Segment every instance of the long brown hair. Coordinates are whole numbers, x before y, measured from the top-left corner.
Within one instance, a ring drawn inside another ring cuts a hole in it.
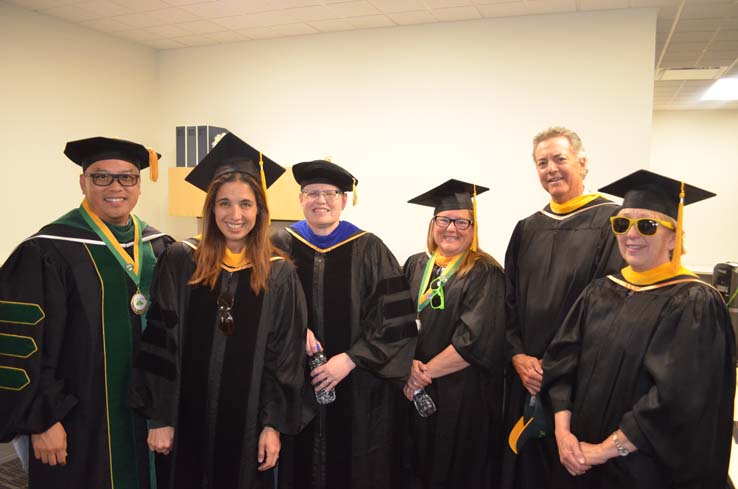
[[[477,261],[480,261],[487,266],[494,266],[499,268],[502,270],[503,268],[492,256],[485,252],[480,248],[472,252],[471,247],[466,250],[466,255],[460,264],[456,273],[459,278],[462,278],[471,271]],[[438,248],[433,236],[434,219],[431,219],[429,224],[427,236],[427,248],[432,255]],[[477,223],[473,222],[472,226],[476,227]],[[474,227],[470,230],[474,233]]]
[[[226,246],[225,238],[215,222],[214,209],[217,193],[224,184],[232,182],[241,182],[247,184],[252,190],[256,199],[257,211],[255,225],[245,238],[246,257],[253,268],[250,281],[251,289],[257,294],[267,289],[267,282],[271,264],[271,257],[276,253],[269,236],[269,213],[264,192],[262,186],[252,175],[241,172],[231,172],[214,179],[209,186],[202,213],[203,219],[203,229],[202,238],[195,254],[196,268],[188,284],[192,285],[201,284],[209,285],[213,290],[219,276]]]

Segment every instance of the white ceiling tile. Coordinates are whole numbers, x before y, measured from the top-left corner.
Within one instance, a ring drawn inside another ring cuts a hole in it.
[[[431,11],[438,21],[455,21],[475,19],[481,18],[481,15],[475,6],[465,6],[463,7],[441,8]]]
[[[378,9],[367,1],[352,1],[348,2],[336,3],[328,5],[328,7],[337,17],[355,17],[373,15],[380,13]]]
[[[116,31],[115,36],[135,41],[145,41],[157,39],[161,39],[162,37],[142,29],[134,29],[130,30],[117,32]]]
[[[681,0],[630,0],[631,7],[638,8],[650,7],[677,6],[680,4]]]
[[[171,6],[171,5],[161,0],[112,0],[113,2],[126,8],[130,12],[141,12],[167,8]]]
[[[348,19],[334,19],[330,20],[326,20],[310,22],[311,26],[321,32],[328,32],[343,31],[352,30],[353,26]]]
[[[712,39],[714,35],[714,31],[692,31],[694,32],[681,31],[677,29],[672,36],[671,42],[675,43],[684,42],[702,42],[706,44]]]
[[[239,29],[238,32],[252,39],[276,38],[312,34],[318,33],[318,31],[306,24],[300,23],[295,24],[288,24],[270,27],[257,27],[245,29]]]
[[[5,0],[7,1],[21,7],[32,10],[45,10],[66,5],[77,3],[83,3],[88,0]]]
[[[115,21],[116,20],[136,28],[150,27],[167,23],[145,13],[133,13],[114,17]]]
[[[422,10],[426,8],[425,4],[420,0],[369,0],[370,3],[382,12],[386,13],[407,12]]]
[[[201,18],[209,19],[246,14],[263,11],[262,4],[237,0],[219,0],[215,2],[208,2],[182,6],[181,8],[196,15]]]
[[[579,0],[580,10],[585,11],[618,9],[625,8],[629,8],[629,0]]]
[[[389,17],[395,22],[400,25],[406,25],[428,23],[434,22],[436,20],[428,10],[420,10],[419,11],[407,12],[401,12],[388,14]]]
[[[397,25],[390,19],[384,15],[370,15],[372,16],[353,17],[348,20],[358,29],[384,27]]]
[[[144,28],[143,30],[150,32],[160,38],[175,38],[189,36],[194,35],[189,31],[175,24],[168,25],[164,25],[153,27]]]
[[[65,5],[42,11],[46,14],[49,15],[73,22],[80,22],[100,18],[102,16],[86,8],[76,5]]]
[[[175,7],[167,7],[169,8],[149,12],[147,15],[149,15],[162,21],[168,23],[179,23],[200,20],[196,15],[181,8]]]
[[[243,41],[248,39],[246,36],[235,31],[222,31],[224,32],[207,33],[206,37],[215,41],[219,43],[230,43]]]
[[[155,40],[141,41],[141,43],[159,50],[180,48],[188,46],[175,40],[165,39],[158,39],[160,40]]]
[[[682,12],[681,18],[686,19],[704,19],[728,17],[738,17],[738,3],[719,3],[695,5],[687,3]]]
[[[320,0],[260,0],[257,2],[253,1],[250,3],[261,4],[264,8],[259,9],[262,11],[293,8],[317,5],[324,3]],[[347,0],[340,0],[343,1]]]
[[[218,0],[162,0],[167,4],[175,6],[180,6],[196,4],[209,3],[214,3]]]
[[[470,0],[424,0],[427,6],[433,9],[442,8],[446,8],[472,5],[473,2]]]
[[[722,41],[738,41],[738,29],[722,29],[718,34],[716,39]]]
[[[131,10],[115,3],[103,0],[101,1],[90,1],[83,3],[75,4],[77,7],[84,8],[95,14],[99,17],[110,17],[131,12]]]
[[[686,19],[684,20],[680,20],[677,29],[683,32],[708,31],[713,31],[722,25],[722,19]]]
[[[326,7],[321,5],[314,6],[286,9],[281,12],[290,17],[292,22],[307,22],[319,20],[332,19],[338,16]]]
[[[191,47],[196,46],[205,46],[214,44],[214,41],[205,35],[191,35],[193,36],[188,36],[177,38],[176,37],[176,41]]]
[[[484,17],[505,17],[526,15],[528,11],[525,5],[522,1],[517,1],[515,2],[510,2],[485,5],[478,5],[478,9]]]
[[[103,18],[101,19],[96,19],[88,21],[82,22],[81,25],[89,28],[104,32],[112,33],[124,30],[130,30],[132,26],[129,25],[112,18]]]
[[[253,14],[249,14],[213,19],[213,22],[233,30],[255,27],[264,27],[288,23],[292,22],[292,18],[287,18],[279,11],[272,11]]]
[[[572,12],[576,11],[576,0],[527,0],[528,11],[533,14],[540,14],[559,13]]]
[[[199,21],[186,22],[178,24],[182,28],[187,30],[189,34],[206,34],[226,31],[226,28],[210,21],[204,20],[197,20]]]

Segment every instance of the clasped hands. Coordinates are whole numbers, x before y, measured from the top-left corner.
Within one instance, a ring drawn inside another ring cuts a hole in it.
[[[613,456],[606,440],[598,444],[593,444],[579,441],[575,435],[567,430],[556,430],[555,435],[561,463],[571,475],[575,476],[582,475],[586,472],[593,466],[603,464]]]

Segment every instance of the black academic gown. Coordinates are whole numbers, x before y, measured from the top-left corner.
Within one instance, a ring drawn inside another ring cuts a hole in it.
[[[557,214],[552,211],[550,205],[521,221],[515,227],[507,249],[505,260],[508,360],[520,353],[541,358],[570,308],[583,289],[594,279],[618,271],[624,265],[611,231],[609,219],[619,208],[607,199],[600,197],[567,214]],[[544,489],[549,487],[549,473],[561,468],[553,435],[542,439],[528,440],[517,457],[510,449],[505,438],[503,479],[502,488]],[[526,392],[513,366],[509,364],[509,392],[505,418],[506,432],[508,434],[522,414]]]
[[[501,463],[502,414],[505,326],[504,311],[504,278],[501,268],[478,261],[467,275],[462,278],[453,275],[444,286],[445,308],[441,310],[426,307],[420,314],[421,325],[415,357],[425,364],[451,344],[470,365],[462,370],[433,380],[426,390],[436,404],[437,412],[427,418],[421,418],[411,403],[406,409],[410,416],[411,436],[411,457],[415,481],[411,486],[431,489],[480,488],[488,489],[497,486]],[[410,284],[412,296],[417,299],[425,267],[429,257],[425,252],[410,257],[404,265],[405,274]]]
[[[49,466],[36,461],[30,448],[29,484],[31,488],[53,489],[84,488],[149,488],[149,462],[145,421],[126,407],[126,392],[133,352],[141,337],[141,318],[132,312],[129,303],[137,289],[105,244],[83,221],[77,210],[73,210],[19,245],[3,265],[0,276],[0,339],[5,340],[0,365],[0,441],[8,442],[17,434],[41,433],[60,420],[67,434],[68,457],[66,466]],[[173,240],[142,222],[143,244],[157,257]],[[122,243],[129,250],[133,243]]]
[[[295,439],[285,440],[279,470],[279,489],[301,488],[324,489],[388,489],[396,486],[400,478],[399,442],[403,432],[399,413],[407,403],[401,392],[402,383],[409,373],[417,334],[412,304],[407,285],[397,261],[381,240],[372,234],[361,231],[329,250],[319,250],[290,229],[281,231],[274,243],[287,252],[296,263],[307,301],[309,313],[308,325],[322,345],[328,357],[345,351],[357,366],[336,388],[336,401],[325,407],[320,407],[318,417]],[[317,408],[311,385],[306,385],[305,398]]]
[[[172,456],[169,489],[249,489],[273,487],[274,471],[258,472],[257,451],[259,436],[264,426],[271,426],[282,434],[296,434],[300,426],[300,394],[304,378],[305,303],[293,265],[284,259],[273,259],[266,292],[255,295],[250,287],[251,267],[232,272],[223,270],[215,288],[187,285],[195,267],[193,252],[199,241],[192,239],[171,246],[159,261],[152,290],[152,305],[148,314],[149,324],[136,357],[133,383],[130,392],[130,404],[158,425],[175,426],[174,448]],[[218,326],[218,299],[221,283],[229,272],[237,277],[232,313],[235,323],[233,336],[225,336]]]
[[[626,456],[614,458],[576,478],[569,476],[557,483],[557,487],[657,489],[725,489],[731,442],[735,380],[735,340],[728,313],[720,295],[712,288],[690,276],[676,277],[650,287],[634,287],[618,275],[596,280],[581,295],[544,357],[544,384],[554,410],[572,410],[571,431],[581,441],[599,444],[619,428],[639,450]],[[681,279],[689,281],[667,285]]]

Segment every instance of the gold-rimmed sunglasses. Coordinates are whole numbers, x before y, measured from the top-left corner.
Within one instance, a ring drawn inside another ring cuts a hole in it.
[[[634,219],[622,216],[614,216],[610,218],[613,233],[619,235],[627,233],[634,224],[638,233],[644,236],[653,236],[657,231],[659,226],[663,226],[671,230],[675,230],[676,229],[673,223],[655,218],[640,218]]]

